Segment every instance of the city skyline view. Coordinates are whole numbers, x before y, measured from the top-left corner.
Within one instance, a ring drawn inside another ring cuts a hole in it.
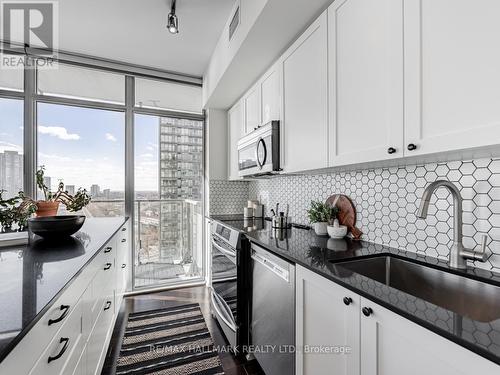
[[[46,176],[51,178],[51,190],[56,190],[58,184],[61,180],[65,185],[74,186],[76,191],[80,187],[90,191],[92,185],[97,184],[103,190],[108,189],[113,192],[124,192],[124,113],[110,111],[40,103],[38,107],[38,164],[46,167]],[[159,187],[158,172],[158,118],[153,116],[136,115],[136,128],[141,131],[136,133],[135,148],[136,191],[157,192]],[[23,156],[23,106],[20,100],[1,98],[0,103],[1,122],[0,135],[0,155],[7,151],[14,151]]]

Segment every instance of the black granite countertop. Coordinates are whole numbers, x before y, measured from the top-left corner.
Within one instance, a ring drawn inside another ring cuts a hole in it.
[[[249,240],[290,261],[315,272],[385,307],[494,362],[500,365],[500,319],[488,322],[477,321],[443,308],[342,267],[341,262],[349,260],[386,255],[390,255],[488,283],[500,287],[500,274],[477,268],[471,267],[464,271],[449,268],[446,261],[363,241],[355,241],[348,239],[337,240],[324,236],[318,236],[311,230],[293,228],[285,231],[277,231],[271,228],[270,222],[264,220],[246,221],[236,218],[224,218],[213,216],[213,220],[220,220],[245,234]]]
[[[106,243],[120,228],[127,221],[124,216],[114,218],[88,218],[79,232],[60,243],[54,244],[47,243],[42,240],[38,240],[29,245],[6,248],[0,248],[0,362],[4,359],[13,348],[31,328],[59,296],[66,287],[95,256]]]

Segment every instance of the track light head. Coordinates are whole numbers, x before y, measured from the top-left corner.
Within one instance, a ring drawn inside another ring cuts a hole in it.
[[[175,34],[177,34],[179,31],[178,23],[178,19],[175,13],[176,9],[176,0],[172,0],[170,13],[168,14],[167,27],[170,33]]]

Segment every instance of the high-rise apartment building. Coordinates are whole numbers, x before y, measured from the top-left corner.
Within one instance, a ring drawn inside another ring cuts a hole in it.
[[[100,194],[100,186],[96,184],[92,184],[91,187],[90,192],[92,197],[98,197]]]
[[[20,190],[23,190],[23,155],[18,153],[17,151],[5,151],[0,154],[0,189],[5,190],[3,194],[4,197],[11,197],[17,195]]]
[[[184,253],[191,254],[191,251],[184,252],[183,249],[186,245],[183,235],[183,226],[187,226],[192,214],[189,210],[187,200],[201,201],[202,197],[203,157],[203,122],[182,119],[166,118],[159,118],[159,187],[161,203],[160,211],[160,255],[163,260],[176,262],[184,259]]]

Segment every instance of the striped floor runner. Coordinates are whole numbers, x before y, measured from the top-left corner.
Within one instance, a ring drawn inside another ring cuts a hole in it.
[[[224,374],[217,352],[198,304],[190,304],[163,309],[129,314],[115,374],[193,375],[207,375]]]

